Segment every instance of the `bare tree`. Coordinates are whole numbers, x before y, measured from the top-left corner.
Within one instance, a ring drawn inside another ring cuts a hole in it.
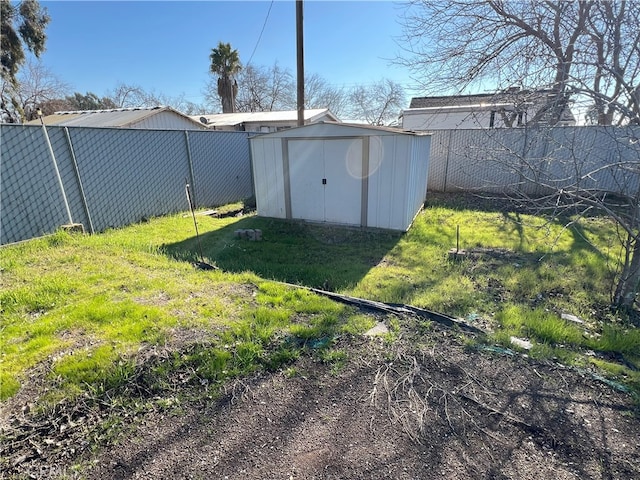
[[[405,102],[405,95],[404,90],[401,85],[388,79],[383,79],[369,86],[359,86],[352,90],[349,95],[350,107],[350,113],[353,118],[363,120],[372,125],[380,126],[385,125],[396,124],[401,110],[404,106]]]
[[[113,91],[109,91],[107,95],[108,95],[118,108],[127,108],[144,107],[151,106],[148,104],[150,97],[141,86],[132,84],[118,83]]]
[[[276,63],[271,67],[248,65],[237,74],[238,90],[236,101],[237,111],[252,112],[296,109],[296,86],[293,75],[290,70],[281,67]],[[310,74],[305,79],[305,108],[327,108],[339,117],[346,113],[349,109],[349,97],[347,91],[343,88],[332,85],[318,74]],[[219,98],[216,78],[211,78],[203,91],[207,104],[211,109],[218,110]]]
[[[0,90],[3,98],[11,98],[11,101],[2,102],[2,117],[7,120],[19,121],[23,118],[26,122],[36,118],[36,112],[38,108],[42,108],[45,114],[52,113],[46,108],[53,100],[62,98],[70,92],[70,86],[55,75],[39,61],[33,60],[28,60],[19,72],[15,83],[0,80]]]
[[[204,106],[187,100],[184,94],[176,96],[170,96],[163,93],[159,93],[153,90],[149,91],[138,85],[133,84],[119,83],[112,91],[108,92],[108,96],[118,108],[136,108],[145,107],[168,106],[188,115],[204,114],[207,110]]]
[[[175,109],[187,115],[202,115],[207,114],[208,110],[205,104],[193,102],[183,99],[183,101],[176,106],[170,105]]]
[[[283,110],[290,108],[292,97],[295,93],[295,84],[292,74],[288,69],[284,69],[276,63],[271,67],[264,67],[249,65],[239,72],[237,76],[238,84],[238,94],[236,100],[237,110],[241,112],[253,112]]]
[[[346,90],[342,87],[333,85],[316,73],[305,76],[305,108],[327,108],[339,118],[344,116],[349,111],[349,96]],[[295,110],[295,96],[293,94],[291,108]]]
[[[602,125],[630,123],[640,125],[640,28],[640,3],[633,1],[594,1],[587,22],[585,39],[581,43],[577,59],[578,71],[573,77],[573,92],[590,99],[597,116],[597,123]]]
[[[636,125],[640,125],[640,3],[622,0],[579,0],[572,2],[529,0],[519,2],[499,1],[448,0],[439,2],[414,1],[404,15],[407,55],[400,61],[412,67],[425,87],[451,92],[491,85],[499,91],[516,85],[531,90],[546,89],[551,92],[545,107],[528,126],[511,132],[511,140],[488,147],[499,134],[487,130],[482,141],[465,150],[478,156],[470,164],[483,165],[483,171],[490,171],[497,164],[516,181],[510,185],[503,185],[505,191],[538,211],[544,211],[557,220],[572,214],[597,211],[609,217],[617,227],[622,254],[612,293],[612,304],[629,310],[634,306],[640,282],[640,131]],[[552,128],[569,101],[584,105],[590,123],[600,125],[590,144],[585,144],[588,130]]]
[[[570,100],[582,100],[594,106],[599,124],[638,122],[640,94],[639,44],[640,4],[632,1],[584,0],[561,2],[530,0],[516,2],[499,0],[450,0],[442,1],[416,0],[411,3],[404,16],[404,45],[407,53],[399,61],[413,69],[417,81],[431,90],[459,91],[488,84],[505,87],[518,86],[529,89],[547,88],[551,90],[546,107],[540,110],[538,120],[551,124],[557,123]]]

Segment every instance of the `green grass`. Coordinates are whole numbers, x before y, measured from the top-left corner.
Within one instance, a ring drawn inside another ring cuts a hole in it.
[[[504,336],[515,336],[533,338],[539,342],[548,344],[578,346],[586,343],[581,329],[574,324],[564,320],[554,314],[547,312],[542,309],[527,309],[520,306],[511,305],[504,308],[495,316],[501,328],[500,334]]]
[[[637,329],[623,328],[613,325],[605,325],[602,330],[601,336],[596,341],[592,342],[592,348],[605,352],[610,352],[623,354],[640,357],[640,330]]]
[[[348,359],[348,354],[344,350],[338,349],[326,349],[321,352],[320,357],[323,362],[331,366],[331,373],[334,375],[338,374],[344,367]]]
[[[186,352],[152,367],[149,382],[161,383],[181,368],[196,372],[194,378],[214,385],[228,378],[260,369],[278,370],[308,351],[339,367],[341,352],[332,348],[337,335],[358,335],[374,325],[372,318],[302,289],[288,287],[272,280],[322,288],[375,300],[410,304],[461,317],[482,317],[496,329],[492,340],[508,346],[509,336],[527,337],[533,341],[532,355],[575,363],[587,348],[603,355],[617,355],[621,370],[605,370],[635,381],[640,349],[640,332],[605,310],[614,280],[609,266],[615,265],[619,251],[611,222],[598,218],[585,219],[567,228],[560,222],[548,222],[543,218],[438,204],[425,208],[407,234],[382,231],[319,226],[246,216],[223,218],[197,217],[205,259],[221,269],[203,272],[189,264],[199,256],[190,215],[174,215],[92,236],[63,233],[1,249],[0,400],[14,395],[31,370],[44,364],[61,395],[73,395],[89,387],[103,392],[126,382],[136,371],[138,350],[175,343]],[[240,228],[262,228],[263,242],[235,239],[234,231]],[[446,253],[456,244],[456,226],[460,225],[460,246],[469,252],[465,259],[453,262]],[[573,313],[587,322],[580,326],[560,319],[560,313]],[[197,332],[196,339],[185,346],[179,342],[183,332]],[[388,342],[397,336],[399,325],[393,325]]]
[[[375,326],[376,322],[373,317],[362,314],[354,314],[349,317],[344,325],[342,326],[341,331],[344,333],[352,335],[359,335],[364,333]]]
[[[2,313],[0,347],[3,353],[0,381],[0,399],[14,395],[29,371],[44,362],[48,365],[48,378],[57,386],[51,401],[77,394],[88,388],[102,393],[128,381],[136,370],[136,354],[139,349],[171,343],[177,332],[198,331],[209,341],[182,358],[172,358],[167,364],[154,367],[154,383],[181,368],[193,368],[199,377],[213,383],[262,368],[273,370],[294,360],[307,345],[338,334],[338,325],[353,314],[351,309],[308,292],[264,281],[251,272],[228,273],[196,270],[182,259],[166,254],[165,243],[189,242],[192,235],[192,219],[181,214],[89,237],[62,233],[0,250],[2,270]],[[233,224],[237,218],[211,220],[208,226],[213,232]],[[209,218],[199,219],[203,225]],[[187,251],[184,258],[194,256]]]

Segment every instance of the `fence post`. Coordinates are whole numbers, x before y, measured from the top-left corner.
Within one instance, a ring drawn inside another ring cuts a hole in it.
[[[195,180],[193,164],[191,151],[190,146],[189,132],[186,130],[184,131],[185,135],[186,147],[187,152],[188,164],[190,178],[189,182],[192,188],[191,191],[191,200],[193,204],[193,209],[197,208],[197,198],[195,192],[196,191],[195,184]]]
[[[73,225],[73,221],[72,216],[64,187],[57,163],[48,132],[40,111],[39,110],[39,114],[46,143],[52,160],[59,186],[61,190],[62,196],[68,219],[69,225]]]
[[[81,179],[79,170],[70,135],[67,127],[63,127],[66,137],[71,157],[75,175],[77,180],[82,201],[83,207],[85,211],[89,225],[90,233],[93,234],[95,233],[86,197]]]
[[[523,171],[527,164],[527,155],[530,150],[528,146],[528,140],[529,126],[525,124],[523,128],[524,133],[524,137],[522,151],[522,156],[520,160],[519,179],[517,189],[520,194],[528,194],[527,189],[524,184],[525,178]]]
[[[451,144],[453,132],[453,130],[449,130],[448,142],[447,147],[447,152],[445,160],[445,170],[444,175],[443,192],[446,193],[447,191],[448,171],[450,158]]]
[[[542,163],[538,169],[537,168],[538,175],[536,179],[536,184],[535,189],[536,195],[544,194],[542,186],[540,184],[540,180],[546,172],[548,174],[549,163],[546,158],[549,148],[551,141],[554,141],[554,131],[557,127],[555,128],[551,127],[547,128],[547,132],[548,136],[547,141],[544,142],[542,152],[540,156],[540,162]]]

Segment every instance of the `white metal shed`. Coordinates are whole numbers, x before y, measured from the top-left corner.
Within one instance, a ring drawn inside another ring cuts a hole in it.
[[[389,229],[406,231],[425,202],[430,144],[430,135],[381,127],[327,122],[315,124],[254,137],[250,139],[257,210],[259,216]]]

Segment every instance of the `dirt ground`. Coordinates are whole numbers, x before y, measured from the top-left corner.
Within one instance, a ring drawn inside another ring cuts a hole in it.
[[[640,479],[640,419],[630,397],[587,373],[502,352],[479,351],[466,347],[460,334],[437,326],[420,333],[404,331],[393,345],[380,338],[342,339],[334,347],[349,354],[345,365],[324,363],[311,357],[303,358],[283,372],[263,374],[228,385],[223,395],[215,400],[183,403],[177,407],[132,414],[132,427],[97,451],[90,451],[81,435],[69,436],[55,447],[59,428],[39,437],[37,431],[18,448],[4,448],[1,478],[176,479],[603,479]],[[14,424],[19,413],[4,411],[3,425]]]

